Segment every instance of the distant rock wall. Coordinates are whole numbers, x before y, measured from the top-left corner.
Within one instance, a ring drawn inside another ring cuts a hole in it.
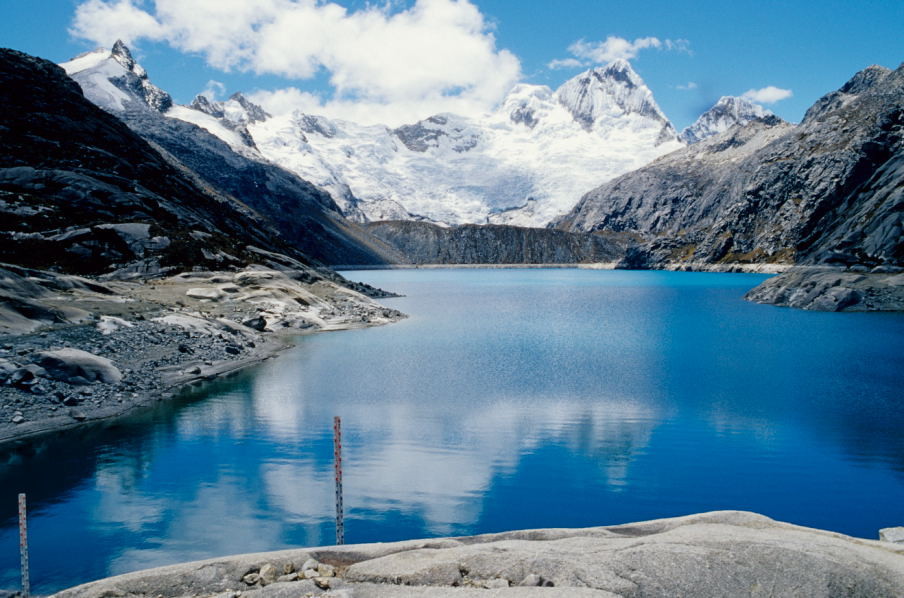
[[[423,222],[401,221],[369,223],[368,231],[395,248],[411,264],[566,264],[612,262],[621,259],[624,251],[620,244],[598,235],[500,225],[467,225],[445,227]]]

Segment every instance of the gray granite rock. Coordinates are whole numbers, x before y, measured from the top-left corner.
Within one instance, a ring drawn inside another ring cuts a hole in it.
[[[122,374],[111,360],[79,349],[69,348],[64,348],[56,350],[40,352],[36,356],[36,362],[47,371],[47,375],[55,379],[73,384],[88,384],[98,382],[116,384],[122,380]]]
[[[287,563],[303,563],[310,558],[334,566],[339,577],[318,577],[315,581],[277,582],[258,592],[279,598],[304,595],[312,585],[330,596],[389,598],[403,597],[540,596],[693,596],[697,597],[750,596],[857,597],[896,596],[904,586],[904,547],[889,542],[871,541],[778,522],[750,512],[723,511],[616,526],[579,529],[528,530],[459,538],[377,544],[335,546],[238,556],[160,568],[102,580],[60,592],[59,598],[97,598],[120,595],[143,597],[207,596],[230,590],[250,590],[241,577],[268,563],[279,569]]]

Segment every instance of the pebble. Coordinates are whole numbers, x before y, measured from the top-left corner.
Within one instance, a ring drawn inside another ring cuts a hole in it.
[[[324,563],[320,563],[317,567],[317,573],[322,577],[330,577],[335,576],[335,570],[333,566]]]
[[[316,559],[310,558],[303,563],[301,570],[303,571],[312,570],[316,570],[319,563]]]
[[[279,576],[278,572],[275,566],[269,563],[267,563],[261,567],[258,575],[261,585],[268,585],[276,581]]]

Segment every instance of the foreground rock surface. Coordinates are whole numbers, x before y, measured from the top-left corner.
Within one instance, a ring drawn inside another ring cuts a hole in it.
[[[236,556],[137,572],[94,582],[60,592],[59,598],[217,596],[266,598],[322,595],[356,597],[585,596],[589,597],[682,596],[900,596],[904,585],[904,545],[858,539],[839,534],[781,523],[750,512],[722,511],[611,527],[514,531],[480,536],[304,549]]]

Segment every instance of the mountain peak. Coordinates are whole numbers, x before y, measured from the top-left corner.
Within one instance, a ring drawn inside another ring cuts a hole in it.
[[[117,39],[112,48],[111,53],[111,57],[122,65],[126,70],[133,71],[136,64],[129,49],[121,39]]]
[[[556,92],[557,99],[587,131],[591,130],[600,119],[610,119],[629,114],[637,114],[660,123],[674,134],[674,130],[669,122],[656,103],[652,93],[638,74],[634,71],[629,62],[623,59],[617,59],[602,67],[593,68],[578,75],[563,84]]]
[[[772,116],[771,112],[743,98],[735,96],[722,96],[710,109],[705,112],[691,125],[682,131],[679,138],[688,144],[692,144],[727,130],[733,126],[746,124],[754,120],[760,120]]]
[[[80,55],[72,60],[61,65],[71,77],[78,82],[95,103],[113,112],[127,111],[142,105],[159,112],[166,112],[173,104],[171,96],[151,83],[145,70],[134,59],[129,49],[122,40],[117,40],[109,52],[100,50]]]
[[[244,111],[244,115],[239,118],[240,121],[250,123],[261,122],[266,120],[272,116],[259,105],[249,100],[240,92],[236,92],[228,99],[237,103]]]

